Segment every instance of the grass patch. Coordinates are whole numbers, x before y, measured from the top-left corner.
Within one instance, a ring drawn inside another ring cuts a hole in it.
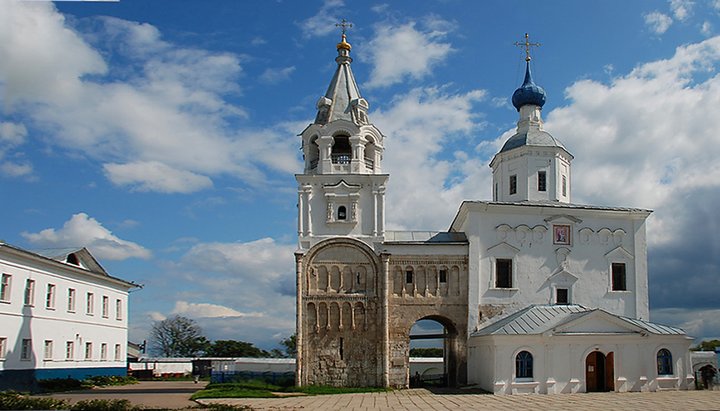
[[[296,393],[299,395],[325,395],[354,393],[385,392],[390,390],[385,388],[371,387],[336,387],[315,385],[298,387],[283,387],[256,380],[250,380],[238,382],[209,384],[206,388],[195,393],[190,399],[217,398],[269,398],[280,397],[276,393]]]

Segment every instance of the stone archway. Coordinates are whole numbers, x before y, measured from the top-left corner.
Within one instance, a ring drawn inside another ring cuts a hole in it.
[[[409,375],[409,383],[410,387],[431,386],[449,386],[453,387],[458,385],[458,350],[457,337],[458,333],[453,322],[441,316],[430,315],[415,322],[409,333],[409,346],[411,352],[413,341],[441,340],[442,351],[441,356],[443,360],[440,370],[440,375],[436,372],[432,375],[425,373],[421,375],[418,373]],[[429,333],[420,331],[415,332],[411,331],[422,321],[431,321],[442,327],[439,330],[435,329]]]

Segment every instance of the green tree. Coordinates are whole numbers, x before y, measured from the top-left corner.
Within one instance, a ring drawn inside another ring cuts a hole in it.
[[[183,316],[175,315],[164,320],[155,322],[150,332],[150,343],[152,351],[157,355],[165,357],[190,357],[198,355],[206,349],[208,345],[208,341],[202,334],[201,327],[193,320]]]
[[[256,358],[261,357],[268,357],[271,355],[266,351],[256,347],[251,343],[234,340],[217,340],[209,344],[205,354],[209,357],[252,357]]]
[[[443,348],[411,348],[409,353],[410,357],[432,357],[436,358],[439,357],[443,357]]]
[[[295,357],[297,353],[297,351],[296,334],[294,334],[289,337],[281,341],[280,344],[284,347],[285,353],[287,357]]]
[[[703,341],[702,341],[696,346],[692,348],[691,349],[691,350],[696,351],[715,351],[717,347],[720,347],[720,340],[716,339],[711,340]]]

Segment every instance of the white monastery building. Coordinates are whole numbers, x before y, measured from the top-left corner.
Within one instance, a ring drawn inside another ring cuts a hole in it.
[[[126,375],[127,323],[128,291],[138,285],[110,276],[86,249],[56,251],[45,256],[0,243],[0,388],[33,386],[37,380],[56,378],[71,378],[80,379],[102,375]]]
[[[408,387],[411,380],[409,353],[410,329],[418,320],[433,319],[444,326],[444,371],[448,385],[474,385],[495,394],[539,393],[550,394],[598,391],[648,391],[692,388],[693,375],[688,348],[692,340],[680,329],[649,322],[646,222],[651,210],[587,205],[572,203],[572,153],[543,127],[541,112],[547,95],[532,79],[528,55],[524,83],[513,93],[512,102],[519,114],[517,130],[490,162],[493,175],[493,201],[463,201],[447,232],[398,232],[385,230],[385,196],[390,176],[383,173],[382,164],[385,136],[369,121],[367,101],[362,97],[351,70],[350,46],[343,32],[336,60],[338,67],[325,95],[318,100],[316,120],[301,133],[305,167],[296,177],[298,185],[297,316],[297,384]]]

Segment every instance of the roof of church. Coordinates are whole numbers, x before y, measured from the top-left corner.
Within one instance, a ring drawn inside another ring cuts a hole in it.
[[[523,84],[513,93],[512,100],[513,106],[519,111],[522,106],[530,104],[541,107],[545,104],[546,98],[546,94],[543,88],[535,84],[532,78],[529,61],[527,59],[526,66],[526,71]]]
[[[341,42],[337,46],[338,56],[335,60],[339,64],[324,96],[318,102],[318,113],[315,122],[317,124],[326,124],[336,120],[342,120],[353,121],[352,112],[352,103],[358,101],[362,98],[357,84],[351,69],[351,65],[352,59],[349,55],[351,46],[346,40],[345,34],[343,34]]]
[[[565,203],[556,201],[530,201],[508,202],[489,201],[479,200],[464,200],[463,204],[467,203],[472,204],[479,204],[509,206],[542,207],[578,209],[597,210],[631,212],[651,213],[653,210],[638,208],[590,205],[569,203]]]
[[[548,147],[559,147],[569,152],[562,142],[543,130],[531,129],[524,132],[517,133],[507,140],[499,152],[500,153],[504,152],[523,146]]]
[[[600,312],[623,322],[633,328],[638,328],[648,333],[662,335],[686,335],[683,329],[612,314],[602,309],[590,309],[580,305],[532,305],[523,309],[472,333],[472,336],[499,335],[534,335],[552,331],[575,320]]]
[[[385,231],[385,243],[415,243],[438,244],[457,244],[459,243],[466,244],[468,241],[465,233],[459,232],[417,231]]]

